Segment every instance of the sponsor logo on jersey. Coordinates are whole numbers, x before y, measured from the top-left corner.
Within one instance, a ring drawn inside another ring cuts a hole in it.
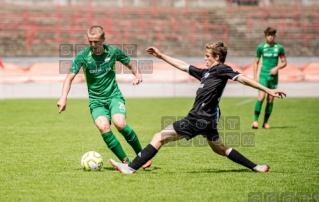
[[[104,60],[106,64],[108,62],[110,61],[110,58],[107,58]]]
[[[96,73],[106,73],[112,70],[110,69],[112,68],[107,68],[103,69],[95,69],[89,70],[89,73],[93,74]]]

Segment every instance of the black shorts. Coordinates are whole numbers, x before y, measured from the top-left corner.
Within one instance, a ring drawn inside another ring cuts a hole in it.
[[[219,139],[219,134],[217,130],[217,124],[218,120],[209,120],[203,119],[193,116],[189,114],[189,115],[181,120],[174,122],[173,125],[174,130],[181,136],[188,140],[189,140],[197,136],[197,135],[201,135],[211,141],[215,141]]]

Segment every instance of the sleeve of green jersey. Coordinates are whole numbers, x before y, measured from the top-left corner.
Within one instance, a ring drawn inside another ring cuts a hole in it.
[[[262,54],[262,47],[263,46],[259,45],[256,50],[255,56],[256,58],[260,58]]]
[[[126,55],[125,54],[123,51],[117,48],[116,51],[117,61],[119,61],[123,64],[126,65],[130,63],[130,58]]]
[[[72,68],[71,66],[70,71],[71,72],[75,74],[77,74],[82,66],[83,66],[84,62],[82,55],[77,55],[74,60],[72,64]]]

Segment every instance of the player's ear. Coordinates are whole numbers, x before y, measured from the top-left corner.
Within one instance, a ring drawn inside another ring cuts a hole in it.
[[[214,58],[216,61],[220,61],[220,57],[219,54],[216,54],[214,57]]]

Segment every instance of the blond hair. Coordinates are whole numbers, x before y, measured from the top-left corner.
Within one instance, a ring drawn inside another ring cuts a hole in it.
[[[90,27],[87,32],[88,35],[97,35],[101,38],[103,39],[105,36],[105,35],[104,31],[102,27],[98,25],[94,25]]]
[[[220,62],[224,63],[226,59],[227,53],[227,46],[222,42],[215,42],[213,43],[208,43],[205,45],[206,49],[209,49],[213,57],[216,57],[218,54]]]

